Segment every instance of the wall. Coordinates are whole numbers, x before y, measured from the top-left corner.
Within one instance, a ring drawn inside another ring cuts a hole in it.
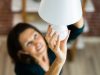
[[[86,17],[88,21],[89,25],[89,31],[87,35],[90,36],[100,36],[100,0],[92,0],[94,4],[95,8],[95,12],[90,13],[86,13]]]
[[[10,7],[11,9],[11,0],[0,0],[0,35],[2,35],[3,33],[3,35],[8,33],[9,29],[11,28],[12,22],[12,13]]]
[[[0,0],[0,35],[3,34],[7,34],[11,27],[12,23],[12,13],[10,7],[11,9],[11,0]],[[94,4],[95,8],[96,11],[92,13],[88,13],[90,12],[86,13],[86,17],[89,24],[89,29],[90,27],[88,34],[87,32],[87,36],[100,36],[100,0],[92,0]]]

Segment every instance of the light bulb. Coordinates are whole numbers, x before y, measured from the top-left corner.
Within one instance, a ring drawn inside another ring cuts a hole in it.
[[[67,35],[68,37],[68,29],[66,25],[51,25],[52,29],[57,33],[59,34],[59,36],[60,40],[64,40],[66,37]]]

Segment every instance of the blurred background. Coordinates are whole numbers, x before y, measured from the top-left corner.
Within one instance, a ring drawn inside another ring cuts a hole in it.
[[[74,43],[70,45],[70,48],[73,50],[72,55],[72,60],[69,62],[66,61],[66,62],[63,68],[63,75],[100,75],[100,25],[99,27],[100,21],[100,0],[83,0],[81,1],[82,3],[83,12],[84,22],[85,26],[84,31],[74,42]],[[40,1],[41,0],[0,0],[0,75],[15,75],[14,72],[14,66],[12,62],[11,61],[10,57],[8,55],[6,45],[6,41],[7,35],[11,28],[16,24],[20,22],[26,22],[31,24],[37,27],[42,33],[46,33],[48,25],[47,23],[40,18],[37,12],[39,7]]]

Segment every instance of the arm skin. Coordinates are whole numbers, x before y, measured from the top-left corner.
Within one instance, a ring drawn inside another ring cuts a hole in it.
[[[60,55],[60,53],[57,53],[56,51],[53,50],[52,45],[50,46],[49,47],[54,51],[55,54],[56,54],[57,57],[56,58],[52,65],[50,66],[49,71],[46,72],[45,75],[59,75],[60,72],[65,62],[66,59],[66,55],[67,55],[67,48],[66,49],[61,49],[61,52],[62,50],[65,50],[65,52],[64,53],[62,53],[62,55]],[[83,18],[81,18],[79,21],[74,24],[77,28],[80,28],[83,27]],[[49,35],[51,35],[50,33],[50,26],[48,30],[49,32],[47,32],[47,35],[46,35],[47,37],[46,37],[46,40],[47,40],[48,44],[53,44],[52,41],[50,40],[50,36]],[[66,47],[64,45],[61,45],[61,46]],[[63,55],[65,55],[63,56]],[[53,35],[52,35],[53,36]],[[67,38],[68,38],[68,37]],[[53,38],[54,39],[54,38]],[[67,39],[68,40],[68,39]],[[53,40],[54,41],[54,40]],[[67,41],[66,41],[67,42]],[[62,60],[63,59],[63,60]]]
[[[82,28],[84,24],[83,17],[81,17],[81,19],[73,25],[76,26],[78,28]]]
[[[50,48],[51,48],[52,51],[55,53],[56,57],[55,61],[53,62],[53,64],[50,66],[49,70],[45,73],[45,75],[59,75],[60,74],[60,72],[65,62],[66,59],[66,55],[67,55],[67,40],[68,40],[69,35],[68,36],[66,36],[66,38],[64,40],[61,40],[59,39],[59,34],[56,33],[56,32],[53,33],[53,31],[52,29],[51,26],[49,26],[48,31],[45,38],[46,38],[46,40]],[[70,34],[70,31],[67,31],[68,32],[68,34]],[[53,34],[52,33],[53,33]]]
[[[64,64],[64,61],[60,62],[58,61],[60,60],[55,59],[55,60],[51,66],[49,70],[49,71],[46,72],[45,75],[59,75],[60,72]]]

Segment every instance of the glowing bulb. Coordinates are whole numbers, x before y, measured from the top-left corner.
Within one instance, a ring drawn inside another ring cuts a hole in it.
[[[62,25],[51,25],[52,29],[56,31],[54,32],[57,32],[59,35],[60,40],[64,40],[66,37],[67,35],[68,37],[68,30],[66,25],[60,26]]]

